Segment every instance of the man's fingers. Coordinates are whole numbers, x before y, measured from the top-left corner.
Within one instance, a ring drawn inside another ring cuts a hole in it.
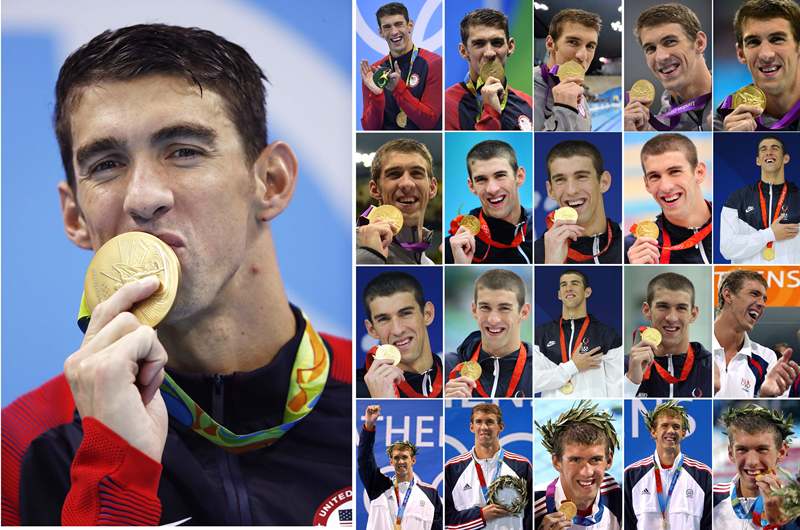
[[[789,363],[787,362],[791,361],[793,352],[791,348],[786,348],[783,352],[780,359],[780,362]]]
[[[94,335],[88,342],[84,339],[84,346],[75,354],[82,358],[100,351],[114,343],[124,336],[134,331],[142,325],[136,316],[126,310],[117,315]]]
[[[156,276],[148,276],[139,280],[124,285],[107,299],[95,307],[88,327],[85,334],[84,343],[91,339],[104,327],[119,314],[124,311],[128,311],[134,304],[147,298],[159,288],[160,282]]]

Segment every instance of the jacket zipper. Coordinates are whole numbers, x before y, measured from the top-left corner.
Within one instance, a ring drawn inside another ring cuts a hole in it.
[[[218,452],[218,463],[223,486],[226,496],[228,509],[226,519],[230,523],[244,525],[252,524],[252,520],[249,505],[249,497],[245,486],[237,457],[231,453],[220,448]],[[224,383],[221,375],[215,374],[214,379],[214,389],[212,401],[213,418],[219,423],[223,425],[224,415]]]

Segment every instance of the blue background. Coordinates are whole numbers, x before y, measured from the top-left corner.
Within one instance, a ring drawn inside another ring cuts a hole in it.
[[[487,140],[500,140],[509,143],[515,150],[519,167],[525,168],[526,172],[525,182],[519,189],[520,204],[527,209],[531,207],[533,171],[532,154],[532,135],[525,133],[494,132],[490,134],[479,132],[446,132],[445,136],[444,195],[444,228],[446,233],[449,229],[451,220],[458,215],[468,213],[471,209],[480,207],[480,202],[477,196],[470,191],[467,183],[468,175],[466,157],[470,149],[479,142]]]
[[[562,309],[562,303],[557,297],[558,292],[559,278],[563,271],[574,269],[581,270],[588,278],[592,293],[587,300],[587,312],[615,330],[620,334],[622,319],[622,270],[622,266],[585,266],[538,267],[534,279],[534,328],[560,318]]]
[[[2,243],[3,265],[2,288],[2,405],[61,372],[65,358],[79,347],[82,337],[75,323],[85,270],[92,255],[73,246],[64,235],[56,187],[64,174],[51,124],[56,74],[66,55],[103,30],[148,21],[207,28],[245,47],[268,76],[268,116],[270,141],[282,138],[293,146],[300,163],[300,175],[293,203],[273,224],[275,243],[289,298],[304,310],[318,330],[350,337],[351,323],[351,204],[348,193],[352,167],[351,100],[351,9],[332,9],[330,3],[319,0],[306,1],[300,10],[295,2],[238,1],[222,2],[178,0],[166,3],[149,0],[121,5],[113,2],[89,1],[80,3],[35,1],[3,1],[2,24],[2,153]],[[326,277],[338,279],[334,282],[316,281],[322,262]],[[318,97],[321,78],[325,80],[325,99]]]
[[[718,178],[714,183],[714,220],[715,226],[720,226],[720,218],[721,210],[729,196],[738,189],[751,185],[760,180],[761,168],[756,165],[758,143],[766,136],[778,136],[784,144],[785,152],[790,155],[790,160],[785,166],[785,176],[788,181],[793,181],[797,186],[800,182],[796,175],[800,169],[800,140],[796,133],[757,133],[741,134],[721,132],[715,132],[714,139],[715,165],[720,176],[724,174],[724,178]],[[719,233],[715,230],[714,263],[731,263],[720,254]]]
[[[376,425],[376,434],[374,452],[377,465],[382,472],[392,479],[395,471],[391,466],[385,449],[391,442],[409,440],[417,446],[418,450],[414,472],[418,480],[431,484],[438,489],[439,495],[443,497],[443,472],[442,449],[443,442],[441,400],[408,400],[359,400],[356,407],[357,417],[355,431],[357,437],[363,425],[366,406],[378,403],[381,407],[381,415]],[[370,504],[361,480],[356,470],[356,514],[359,528],[366,528],[368,515],[366,507]],[[387,436],[387,427],[393,429]]]
[[[357,0],[356,5],[355,25],[356,29],[356,55],[353,67],[356,92],[356,126],[359,131],[363,130],[361,123],[361,117],[363,113],[363,101],[361,77],[359,64],[363,60],[367,60],[371,65],[388,54],[388,46],[385,40],[380,37],[379,30],[375,14],[379,7],[385,4],[390,0]],[[402,0],[408,10],[410,19],[414,22],[412,34],[412,40],[417,47],[442,55],[443,32],[442,23],[442,0]],[[327,11],[335,11],[329,7]],[[341,5],[348,6],[348,2]]]
[[[379,342],[367,333],[364,321],[367,317],[363,301],[363,291],[370,280],[382,273],[392,271],[404,272],[413,276],[422,284],[425,300],[430,302],[434,305],[435,313],[434,321],[427,328],[433,354],[442,355],[442,337],[443,305],[442,272],[441,267],[429,266],[425,267],[357,267],[356,289],[355,293],[356,313],[356,333],[357,341],[355,366],[359,368],[364,366],[367,351]]]
[[[690,458],[698,460],[711,467],[711,425],[712,421],[711,400],[679,400],[680,405],[684,407],[689,415],[690,423],[689,433],[681,443],[681,451]],[[655,453],[655,442],[646,427],[640,412],[644,406],[650,412],[660,403],[666,400],[646,400],[634,399],[625,401],[625,467]]]
[[[611,187],[603,196],[604,207],[607,216],[621,225],[622,221],[622,158],[621,147],[622,137],[621,133],[581,133],[577,132],[571,133],[548,132],[535,134],[534,151],[535,151],[534,168],[536,177],[534,183],[534,216],[537,238],[546,231],[545,216],[559,205],[547,196],[546,182],[548,178],[546,161],[548,153],[556,144],[568,140],[582,140],[590,142],[599,150],[602,155],[605,168],[611,175]]]
[[[461,400],[445,399],[446,419],[445,462],[471,449],[474,445],[474,435],[469,429],[472,407],[478,404],[491,402],[499,405],[503,414],[504,428],[500,435],[500,442],[503,448],[532,460],[532,436],[531,432],[532,418],[532,400],[526,399],[507,399],[485,400],[467,399]]]

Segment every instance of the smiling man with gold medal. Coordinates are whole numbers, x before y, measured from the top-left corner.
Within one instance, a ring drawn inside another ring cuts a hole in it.
[[[562,306],[560,319],[536,326],[534,354],[534,391],[545,397],[573,398],[594,397],[622,397],[622,388],[620,381],[623,354],[622,342],[618,332],[587,313],[587,301],[592,292],[586,270],[567,269],[560,273],[557,294]]]

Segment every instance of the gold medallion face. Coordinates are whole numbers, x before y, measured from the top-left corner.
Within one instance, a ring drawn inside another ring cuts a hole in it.
[[[460,226],[464,226],[473,236],[477,235],[480,231],[480,221],[477,217],[468,214],[463,216],[460,222]]]
[[[656,223],[652,221],[643,221],[638,223],[635,231],[635,237],[649,237],[655,239],[657,239],[659,235],[659,229]]]
[[[574,392],[574,384],[570,381],[569,381],[563,385],[560,389],[560,390],[563,394],[568,395]]]
[[[562,513],[569,522],[574,518],[577,513],[577,506],[573,502],[569,501],[565,501],[560,504],[558,511]]]
[[[383,359],[391,361],[394,366],[398,365],[401,359],[401,353],[397,347],[391,344],[383,344],[378,346],[374,356],[375,359]]]
[[[406,113],[405,112],[401,110],[397,115],[396,120],[396,124],[397,124],[399,128],[403,129],[407,126],[408,118]]]
[[[655,100],[655,87],[650,81],[643,79],[635,82],[631,87],[629,94],[631,100],[635,99],[643,102],[647,102],[647,107]]]
[[[558,77],[562,80],[568,78],[577,77],[583,80],[585,76],[585,71],[583,67],[577,62],[572,60],[564,63],[559,66],[557,73]]]
[[[460,375],[468,378],[473,381],[477,381],[480,377],[482,373],[482,369],[478,363],[474,361],[465,361],[461,366],[460,371]]]
[[[765,247],[762,251],[762,255],[765,260],[771,261],[775,259],[775,252],[774,247]]]
[[[556,209],[553,217],[554,221],[564,221],[577,222],[578,218],[578,212],[573,208],[568,206],[564,206]]]
[[[656,346],[660,345],[662,338],[662,334],[655,328],[649,327],[641,332],[641,339],[651,343]]]
[[[396,206],[386,204],[373,208],[367,215],[369,222],[384,221],[390,224],[393,234],[396,235],[402,229],[404,221],[402,213]]]
[[[479,77],[484,83],[491,77],[493,77],[500,81],[504,80],[505,74],[504,67],[499,60],[495,59],[482,65],[479,72]]]
[[[734,109],[741,105],[751,105],[759,107],[763,110],[766,108],[766,95],[761,89],[752,84],[741,88],[734,93],[732,100],[732,104]]]
[[[124,285],[152,275],[156,276],[161,284],[157,291],[147,299],[136,304],[131,311],[143,324],[154,327],[166,316],[174,303],[180,279],[180,262],[171,247],[153,235],[142,232],[128,232],[119,235],[106,242],[97,252],[90,263],[85,277],[84,290],[87,304],[91,312],[100,303],[104,301]]]

